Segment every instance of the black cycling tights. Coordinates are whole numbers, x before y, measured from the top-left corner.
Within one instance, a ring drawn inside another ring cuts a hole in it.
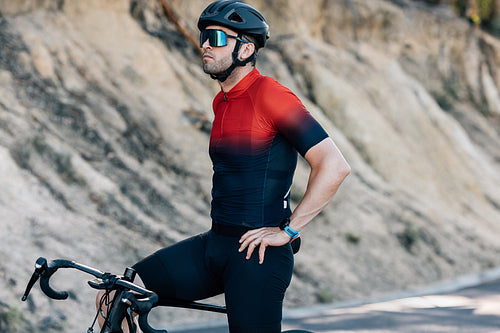
[[[246,260],[246,251],[239,253],[239,237],[231,237],[215,234],[212,230],[160,250],[136,264],[134,268],[145,284],[146,288],[156,292],[162,298],[173,298],[194,301],[225,293],[230,333],[276,333],[281,332],[282,308],[285,292],[291,280],[293,267],[293,254],[289,244],[281,247],[267,247],[263,264],[258,263],[258,247],[254,252],[250,260]]]

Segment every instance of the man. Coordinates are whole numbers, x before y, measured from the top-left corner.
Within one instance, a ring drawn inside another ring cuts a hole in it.
[[[334,143],[304,107],[297,97],[274,80],[261,75],[255,67],[257,50],[264,46],[269,36],[267,23],[258,11],[241,1],[221,0],[210,4],[201,15],[198,24],[200,31],[200,45],[203,50],[203,70],[220,83],[221,91],[215,98],[213,104],[215,115],[211,134],[209,152],[214,168],[211,210],[212,229],[208,232],[191,238],[161,250],[139,262],[134,267],[138,274],[138,281],[164,298],[178,298],[188,300],[198,300],[225,293],[230,332],[281,332],[282,306],[285,293],[292,277],[293,261],[291,241],[297,238],[300,232],[329,202],[351,170]],[[292,214],[290,207],[290,188],[297,161],[298,151],[312,167],[305,195]]]

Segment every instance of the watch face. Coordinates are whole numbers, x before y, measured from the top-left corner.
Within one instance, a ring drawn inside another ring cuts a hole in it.
[[[299,234],[300,233],[296,231],[291,228],[292,227],[286,226],[284,229],[285,232],[292,238],[294,238],[298,236]]]

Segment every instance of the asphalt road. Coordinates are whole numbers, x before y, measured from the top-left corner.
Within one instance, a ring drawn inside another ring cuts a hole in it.
[[[353,307],[333,309],[316,316],[312,316],[287,320],[283,328],[300,328],[318,332],[371,332],[403,332],[408,333],[415,332],[451,332],[484,333],[500,332],[500,280],[487,283],[450,293],[411,297]]]
[[[447,292],[435,292],[381,301],[367,301],[357,304],[332,306],[329,308],[292,311],[285,314],[283,329],[302,329],[317,332],[339,332],[361,333],[402,332],[406,333],[439,332],[489,333],[500,332],[500,279]],[[208,323],[188,326],[171,328],[168,332],[201,333],[229,333],[226,325],[219,321]]]

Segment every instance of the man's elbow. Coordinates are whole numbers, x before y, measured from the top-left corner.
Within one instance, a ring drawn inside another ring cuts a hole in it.
[[[331,183],[333,187],[338,187],[345,179],[349,175],[351,171],[351,167],[347,162],[342,155],[338,155],[332,156],[328,159],[328,172]]]
[[[341,180],[339,181],[342,182],[351,172],[351,168],[349,164],[344,160],[340,163],[337,163],[336,171],[337,179]]]
[[[343,181],[351,172],[351,168],[341,153],[330,138],[329,140],[325,140],[311,149],[305,156],[314,173],[322,174],[326,177],[321,179],[329,179],[328,183],[335,187],[340,185]]]

